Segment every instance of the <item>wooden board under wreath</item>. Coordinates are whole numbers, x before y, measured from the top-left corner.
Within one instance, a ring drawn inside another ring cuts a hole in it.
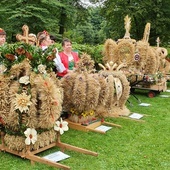
[[[87,132],[90,131],[92,131],[104,134],[107,132],[101,130],[97,130],[96,128],[102,125],[106,125],[118,127],[119,127],[120,129],[121,125],[116,124],[103,121],[104,120],[99,119],[92,121],[87,124],[77,123],[73,122],[68,119],[65,120],[68,122],[68,126],[73,129],[74,129]]]

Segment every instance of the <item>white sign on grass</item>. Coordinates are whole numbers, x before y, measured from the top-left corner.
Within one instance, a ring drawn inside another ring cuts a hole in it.
[[[166,98],[170,97],[170,95],[159,95],[159,97]]]
[[[143,106],[150,106],[150,104],[146,103],[141,103],[138,105]]]
[[[167,89],[166,92],[170,92],[170,89]]]
[[[107,126],[103,125],[101,125],[96,128],[95,129],[95,130],[99,130],[105,132],[111,129],[112,127]]]
[[[44,158],[51,161],[57,162],[65,159],[70,157],[70,156],[60,151],[56,151],[58,152],[55,152],[46,156],[42,157]]]
[[[140,119],[144,116],[141,114],[137,113],[133,113],[128,117],[135,119]]]

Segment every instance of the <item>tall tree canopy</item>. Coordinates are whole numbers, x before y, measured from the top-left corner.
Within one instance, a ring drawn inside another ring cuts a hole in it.
[[[169,32],[170,24],[170,0],[149,0],[145,1],[137,0],[89,0],[92,4],[101,4],[93,7],[83,5],[86,0],[9,0],[1,0],[0,11],[0,26],[6,30],[8,39],[9,42],[13,40],[12,37],[15,38],[15,34],[22,31],[21,29],[24,24],[28,25],[30,29],[30,32],[37,34],[39,31],[46,30],[55,35],[61,38],[65,36],[79,43],[98,44],[103,42],[105,38],[109,38],[116,39],[123,37],[125,32],[124,25],[124,18],[127,14],[131,19],[131,24],[132,24],[130,32],[132,38],[134,38],[138,40],[142,38],[145,26],[147,22],[151,22],[151,26],[150,41],[151,45],[155,45],[156,38],[159,36],[162,43],[168,43],[170,36]]]
[[[66,0],[28,0],[10,0],[12,1],[5,0],[1,0],[0,13],[0,17],[1,23],[0,27],[3,27],[7,32],[9,37],[10,36],[14,35],[19,32],[24,24],[28,25],[30,29],[30,32],[37,33],[45,29],[51,32],[62,34],[68,29],[66,28],[73,28],[76,23],[81,22],[82,22],[83,15],[83,10],[85,11],[84,13],[86,14],[87,9],[82,6],[80,2],[80,0],[74,0],[70,1]]]
[[[141,39],[143,35],[145,25],[149,22],[151,23],[150,43],[155,45],[156,38],[159,36],[163,43],[164,41],[166,44],[169,40],[170,36],[169,32],[170,24],[170,1],[168,0],[149,0],[145,1],[137,0],[113,0],[115,1],[110,0],[106,0],[104,3],[102,10],[102,15],[106,18],[108,31],[107,36],[117,39],[118,38],[123,37],[125,31],[124,28],[124,17],[128,14],[131,18],[132,22],[131,33],[131,37],[137,39]]]

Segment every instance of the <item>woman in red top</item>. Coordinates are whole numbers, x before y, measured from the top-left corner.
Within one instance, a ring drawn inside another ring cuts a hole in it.
[[[62,41],[62,45],[63,51],[59,53],[59,54],[61,61],[66,69],[68,70],[61,73],[58,73],[59,78],[60,77],[63,77],[65,75],[69,72],[73,70],[74,68],[75,66],[76,68],[76,64],[78,61],[79,60],[78,53],[72,51],[72,43],[69,39],[65,39]]]

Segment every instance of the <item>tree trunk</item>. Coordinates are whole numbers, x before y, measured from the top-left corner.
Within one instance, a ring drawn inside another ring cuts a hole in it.
[[[63,35],[65,30],[65,26],[66,20],[67,17],[66,12],[64,8],[62,8],[61,11],[60,19],[59,24],[59,34]]]

